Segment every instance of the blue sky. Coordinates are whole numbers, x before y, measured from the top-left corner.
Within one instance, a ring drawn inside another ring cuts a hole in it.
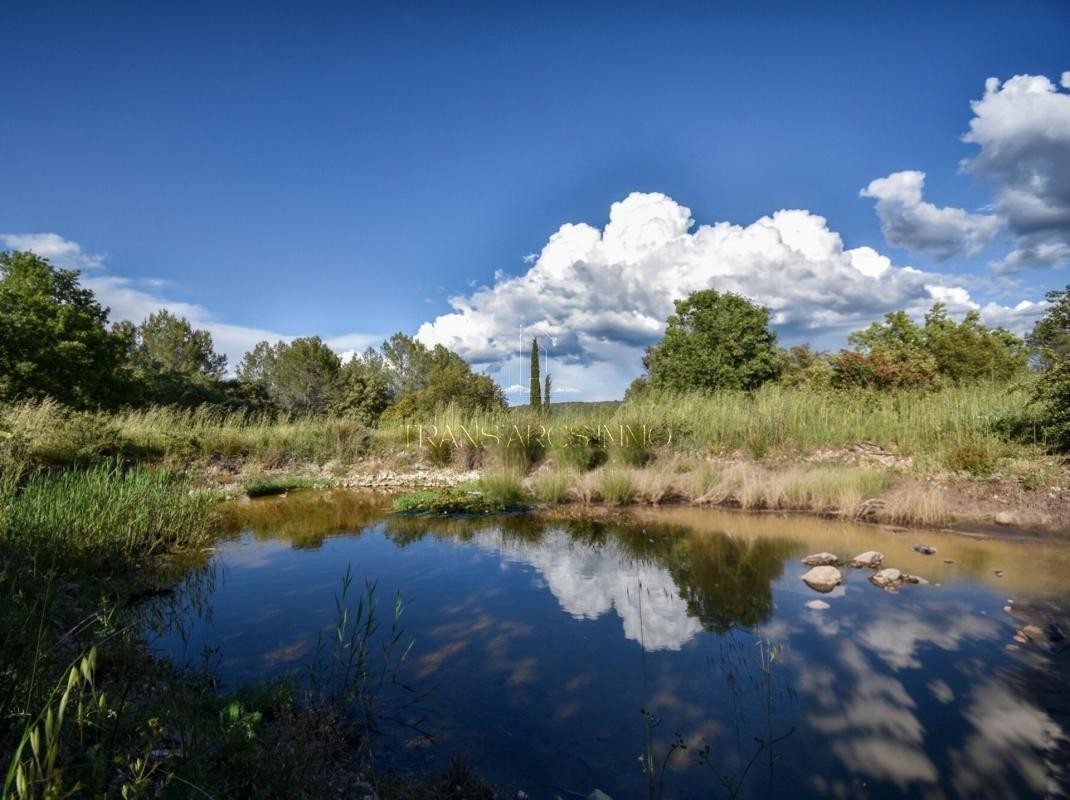
[[[163,303],[208,326],[232,359],[259,337],[319,334],[343,351],[399,330],[449,344],[508,386],[520,372],[513,353],[521,324],[550,342],[562,392],[579,397],[616,396],[637,372],[640,347],[656,337],[674,294],[702,286],[743,291],[771,307],[785,343],[809,339],[832,348],[859,322],[897,306],[919,311],[938,295],[959,312],[979,306],[991,321],[1025,330],[1040,311],[1044,291],[1070,283],[1070,95],[1060,81],[1070,66],[1070,3],[486,3],[8,3],[0,11],[4,42],[0,89],[6,123],[0,127],[0,246],[33,248],[77,267],[118,316],[141,316]],[[558,236],[560,254],[542,252],[551,236],[568,223],[591,225]],[[808,212],[751,227],[783,208]],[[595,242],[618,202],[615,233]],[[981,120],[974,141],[962,141],[973,120]],[[868,278],[854,286],[852,265]]]

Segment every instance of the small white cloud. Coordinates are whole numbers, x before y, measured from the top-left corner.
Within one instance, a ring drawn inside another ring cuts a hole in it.
[[[30,233],[28,234],[0,234],[0,244],[5,249],[24,251],[31,251],[61,268],[82,270],[102,267],[104,259],[103,255],[88,253],[79,245],[55,233]]]
[[[151,279],[137,282],[108,272],[104,269],[104,256],[86,253],[79,244],[52,233],[42,234],[0,234],[0,243],[6,248],[31,251],[50,260],[57,267],[79,269],[93,268],[91,272],[81,275],[81,284],[93,291],[98,301],[109,310],[109,320],[114,321],[127,320],[137,323],[163,307],[177,316],[186,317],[194,327],[206,330],[211,333],[216,351],[227,356],[229,368],[233,370],[247,351],[260,341],[289,341],[296,337],[267,329],[232,324],[219,320],[215,314],[201,305],[172,299],[160,291],[170,285],[170,281]],[[325,339],[327,345],[344,354],[350,350],[360,350],[379,341],[383,337],[360,333],[351,333]]]
[[[874,180],[860,192],[860,196],[874,199],[883,234],[890,244],[904,247],[912,251],[929,251],[942,260],[961,254],[974,255],[990,243],[998,231],[1001,223],[997,216],[970,213],[961,208],[936,206],[923,200],[925,173],[912,170],[892,173],[886,177]]]

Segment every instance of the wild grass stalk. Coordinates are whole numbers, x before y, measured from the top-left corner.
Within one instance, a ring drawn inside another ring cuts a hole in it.
[[[5,553],[20,553],[40,563],[75,565],[92,569],[105,566],[115,568],[172,550],[201,546],[209,542],[212,517],[209,499],[189,491],[187,482],[170,471],[140,467],[125,471],[116,464],[103,464],[84,470],[32,474],[20,488],[7,488],[0,518],[0,542]]]

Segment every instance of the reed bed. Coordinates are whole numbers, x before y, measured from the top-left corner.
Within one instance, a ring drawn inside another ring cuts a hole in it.
[[[435,434],[497,450],[515,446],[527,435],[541,438],[545,451],[561,453],[576,468],[593,468],[601,463],[597,453],[601,446],[614,461],[634,467],[648,461],[651,451],[666,450],[718,454],[741,452],[760,458],[777,449],[803,454],[822,449],[870,443],[907,455],[931,454],[941,456],[951,449],[962,450],[964,442],[985,453],[1002,452],[1013,434],[1014,444],[1044,446],[1038,427],[1029,422],[1030,387],[987,384],[947,387],[936,391],[862,392],[818,391],[772,384],[752,393],[722,391],[714,394],[650,395],[624,403],[594,406],[572,405],[544,414],[520,407],[496,413],[466,414],[451,406],[427,419],[377,430],[376,439],[398,443],[424,441]]]
[[[54,473],[38,472],[21,481],[10,477],[0,481],[0,552],[5,555],[22,555],[42,565],[69,565],[84,569],[108,568],[116,570],[164,552],[202,546],[210,541],[213,514],[209,497],[189,491],[188,482],[168,470],[140,467],[125,471],[115,464],[104,464],[84,469]]]

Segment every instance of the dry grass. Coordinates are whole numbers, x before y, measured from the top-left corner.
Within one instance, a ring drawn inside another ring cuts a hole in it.
[[[942,491],[937,487],[919,483],[909,483],[899,487],[894,491],[882,498],[883,503],[876,511],[876,517],[879,521],[892,524],[926,527],[938,527],[950,523],[953,517]]]
[[[533,475],[528,482],[529,489],[536,499],[543,503],[556,504],[565,504],[569,499],[569,489],[575,482],[575,475],[568,471],[560,470],[550,470]]]

